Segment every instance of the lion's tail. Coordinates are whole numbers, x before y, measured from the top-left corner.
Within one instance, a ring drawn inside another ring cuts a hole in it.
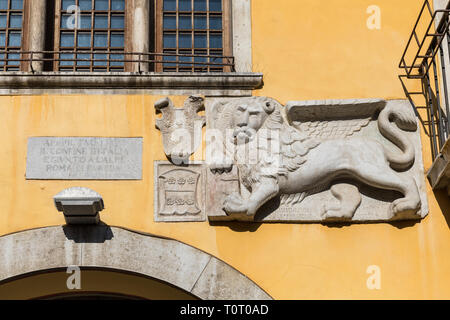
[[[383,136],[395,144],[402,151],[401,153],[393,152],[389,150],[385,150],[387,159],[393,169],[400,170],[406,169],[413,164],[415,157],[415,149],[402,130],[409,131],[413,131],[417,130],[417,123],[415,115],[411,108],[404,107],[402,108],[399,106],[395,109],[396,103],[390,103],[379,113],[378,124],[379,129]]]

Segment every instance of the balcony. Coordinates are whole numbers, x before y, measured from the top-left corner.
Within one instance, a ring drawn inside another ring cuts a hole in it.
[[[449,16],[450,10],[450,1],[434,1],[435,9],[429,0],[425,0],[399,64],[399,67],[402,71],[399,77],[405,93],[415,110],[429,139],[431,154],[433,162],[431,168],[427,171],[428,178],[433,189],[446,189],[450,196],[450,141],[449,137],[450,129],[450,101],[449,97],[450,69],[450,34],[449,30],[450,22]]]

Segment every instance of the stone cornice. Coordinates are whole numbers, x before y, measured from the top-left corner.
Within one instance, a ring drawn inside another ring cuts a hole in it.
[[[217,91],[217,96],[221,91],[225,94],[231,91],[237,93],[256,89],[261,87],[263,83],[263,75],[260,73],[157,73],[151,72],[139,73],[117,72],[108,73],[76,72],[43,72],[39,73],[21,72],[8,72],[0,75],[0,89],[1,93],[6,94],[10,91],[13,93],[21,94],[21,90],[25,92],[48,89],[52,90],[79,89],[86,90],[93,89],[98,92],[100,90],[116,90],[118,94],[122,90],[171,90],[178,91],[195,90],[196,92],[204,90],[210,92],[213,90]]]

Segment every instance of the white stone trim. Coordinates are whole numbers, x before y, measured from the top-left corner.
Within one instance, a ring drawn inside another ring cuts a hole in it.
[[[448,0],[433,0],[433,9],[435,10],[439,10],[446,9],[449,4],[450,1]],[[436,15],[436,26],[438,26],[443,15],[444,14],[440,13]]]
[[[186,96],[198,94],[208,97],[248,97],[252,96],[252,90],[246,90],[238,89],[234,90],[222,89],[182,89],[129,89],[125,88],[113,89],[109,88],[99,89],[80,88],[48,89],[25,88],[23,89],[0,89],[0,96],[27,95],[45,95],[43,94],[52,95],[162,95],[166,96],[177,95],[182,95]]]
[[[45,51],[46,20],[46,15],[47,0],[40,1],[31,1],[30,7],[29,18],[29,51]],[[42,61],[32,61],[32,69],[39,72],[43,70],[44,62]],[[43,59],[43,54],[34,54],[32,59]]]
[[[236,300],[271,299],[271,297],[252,281],[238,271],[222,261],[202,251],[175,240],[142,234],[115,227],[104,226],[68,226],[48,227],[20,232],[0,237],[0,282],[13,280],[17,277],[24,277],[39,272],[43,272],[59,269],[65,269],[69,266],[78,266],[82,268],[106,270],[130,273],[153,278],[172,285],[202,299]]]
[[[441,79],[442,80],[444,76],[447,84],[447,90],[450,90],[450,63],[449,48],[447,44],[448,42],[448,36],[445,36],[442,40],[442,44],[441,44],[443,52],[443,61],[439,49],[436,55],[437,59],[441,64],[443,63],[445,68],[445,75],[442,69],[439,65],[438,67],[438,73]],[[450,0],[434,0],[433,3],[434,10],[446,9],[450,4]],[[439,82],[440,102],[442,106],[442,111],[443,109],[445,113],[445,109],[444,85],[443,80]],[[438,27],[444,14],[440,13],[436,15],[435,28],[439,28]],[[430,69],[432,68],[430,65]]]
[[[251,0],[232,0],[232,27],[233,49],[233,54],[235,58],[235,68],[237,72],[252,72],[252,28],[251,5]]]
[[[150,30],[149,15],[149,0],[134,0],[133,15],[132,48],[132,52],[140,52],[144,53],[149,51]],[[140,66],[134,62],[132,71],[136,72],[140,70],[145,71],[149,71],[149,65],[146,63],[142,63]],[[132,58],[139,58],[137,55]],[[147,58],[147,56],[143,56],[142,58]]]

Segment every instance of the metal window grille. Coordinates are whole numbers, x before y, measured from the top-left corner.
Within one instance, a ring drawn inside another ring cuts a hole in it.
[[[162,65],[162,71],[175,71],[202,72],[206,71],[210,72],[231,71],[224,67],[224,55],[229,55],[229,8],[230,4],[228,0],[158,0],[159,4],[157,7],[157,22],[160,31],[158,51],[168,54],[164,57],[164,63]]]
[[[59,9],[60,13],[57,23],[59,24],[57,39],[57,47],[59,52],[59,59],[56,70],[63,71],[124,71],[125,31],[125,0],[62,0],[61,5]],[[72,8],[79,8],[75,13]]]
[[[18,71],[20,68],[20,54],[16,53],[16,51],[20,51],[22,41],[23,19],[23,0],[0,0],[0,70],[5,71]]]

